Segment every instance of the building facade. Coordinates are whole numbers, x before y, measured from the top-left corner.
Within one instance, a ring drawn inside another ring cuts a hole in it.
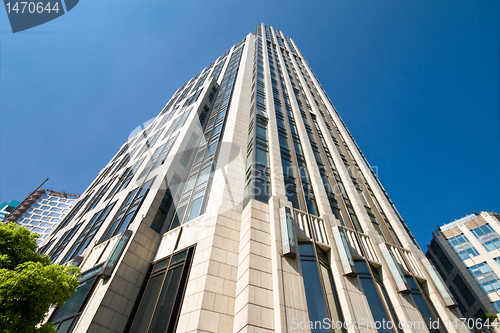
[[[40,234],[36,244],[41,244],[52,232],[58,225],[73,206],[79,196],[62,192],[38,188],[34,191],[24,200],[15,207],[6,217],[6,222],[13,222],[25,227],[30,231]]]
[[[468,332],[467,328],[443,326],[461,315],[442,280],[419,248],[408,228],[349,132],[294,41],[275,28],[259,24],[257,28],[177,90],[158,116],[145,128],[132,135],[87,189],[51,237],[43,243],[40,251],[50,255],[56,262],[77,265],[83,270],[79,289],[71,300],[49,314],[49,319],[60,332],[425,332]]]
[[[6,202],[0,205],[0,221],[3,221],[5,217],[9,214],[19,205],[19,201],[18,201],[13,200],[8,203]]]
[[[481,212],[479,215],[472,214],[442,226],[433,233],[433,239],[428,247],[427,256],[434,264],[457,302],[463,315],[468,318],[483,318],[485,313],[499,314],[500,309],[500,215],[493,212]]]

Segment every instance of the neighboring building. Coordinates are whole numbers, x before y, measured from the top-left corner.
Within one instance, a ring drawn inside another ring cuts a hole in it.
[[[432,261],[455,298],[463,315],[468,318],[483,318],[485,313],[500,313],[500,215],[493,212],[482,212],[478,215],[472,214],[442,226],[433,233],[433,238],[428,248],[427,257]]]
[[[48,177],[44,182],[33,191],[21,202],[16,202],[17,204],[5,217],[4,223],[13,222],[26,227],[31,231],[39,234],[40,236],[37,241],[39,245],[57,226],[73,206],[79,196],[74,194],[71,194],[40,188],[48,179]]]
[[[36,243],[39,244],[55,229],[62,219],[69,211],[72,208],[78,197],[77,195],[70,194],[42,189],[37,191],[40,195],[36,201],[17,218],[16,223],[29,229],[30,231],[38,233],[40,236]]]
[[[19,204],[19,202],[13,200],[8,203],[6,202],[0,205],[0,221],[3,221],[5,217],[6,216],[14,210]]]
[[[403,332],[390,327],[378,328],[385,321],[419,325],[424,322],[451,322],[461,316],[455,302],[422,252],[295,43],[275,28],[259,24],[255,30],[177,90],[165,107],[151,124],[128,140],[87,189],[54,233],[42,245],[40,252],[49,254],[57,263],[79,265],[82,271],[81,284],[72,299],[49,315],[59,332],[309,332],[307,321],[317,326],[311,332],[343,332],[339,325],[356,322],[362,332]],[[337,322],[334,329],[320,328],[317,321],[328,324],[328,318]],[[449,326],[448,332],[469,331],[464,328]],[[409,329],[404,332],[427,332],[427,328]],[[442,325],[429,331],[447,332]],[[359,332],[350,326],[348,332]]]

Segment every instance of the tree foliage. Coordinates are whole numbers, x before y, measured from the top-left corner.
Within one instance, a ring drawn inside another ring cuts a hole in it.
[[[50,323],[39,326],[51,304],[61,305],[71,297],[76,291],[78,284],[79,269],[73,266],[69,267],[53,264],[47,255],[42,255],[36,252],[37,246],[36,242],[38,235],[32,233],[25,228],[12,223],[6,224],[0,223],[0,332],[13,333],[47,333],[55,332]]]

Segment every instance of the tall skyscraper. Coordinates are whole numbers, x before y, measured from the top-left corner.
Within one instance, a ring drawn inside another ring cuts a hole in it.
[[[4,220],[3,223],[15,222],[33,232],[40,234],[36,244],[41,244],[52,232],[58,225],[73,206],[79,196],[75,194],[70,194],[41,188],[48,178],[34,190],[21,202],[13,201],[15,206],[8,210],[8,214],[1,218],[0,221]]]
[[[426,332],[425,324],[432,324],[431,332],[469,331],[465,327],[444,326],[460,317],[456,304],[437,273],[421,251],[408,228],[349,132],[294,41],[275,28],[259,24],[257,28],[177,90],[158,116],[145,128],[132,135],[87,189],[53,235],[40,248],[57,262],[79,265],[83,273],[77,293],[65,304],[51,313],[49,320],[62,332],[341,332],[362,330],[368,332]]]
[[[432,261],[455,298],[464,317],[471,318],[483,318],[485,313],[500,314],[500,215],[493,212],[482,212],[478,214],[472,214],[442,226],[433,233],[433,238],[427,252],[427,257]]]
[[[31,231],[40,234],[36,244],[41,244],[47,238],[63,219],[64,215],[68,213],[73,206],[79,195],[77,195],[43,189],[39,189],[33,193],[33,200],[29,202],[29,205],[23,205],[24,209],[19,209],[5,219],[10,222],[15,222],[19,225],[26,227]]]

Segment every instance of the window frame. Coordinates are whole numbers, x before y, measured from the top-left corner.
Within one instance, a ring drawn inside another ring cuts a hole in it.
[[[103,263],[82,273],[79,281],[79,285],[77,288],[84,282],[94,279],[87,293],[81,302],[76,312],[70,315],[60,318],[57,322],[53,323],[56,331],[62,323],[73,318],[68,330],[67,329],[66,333],[71,333],[74,329],[78,321],[94,291],[100,279],[100,272],[103,266]],[[52,323],[53,318],[55,318],[60,310],[67,302],[71,301],[71,298],[62,305],[58,307],[52,312],[48,321]],[[77,295],[78,290],[76,293],[71,296]],[[90,273],[93,273],[87,276],[85,276]]]
[[[150,332],[152,322],[155,315],[159,299],[163,288],[166,287],[165,282],[171,267],[176,268],[180,265],[179,262],[171,263],[173,257],[185,251],[186,251],[186,255],[183,260],[183,266],[181,274],[173,300],[172,309],[169,315],[168,321],[166,325],[166,333],[175,332],[182,308],[184,297],[187,287],[194,257],[196,250],[196,243],[194,245],[177,251],[166,257],[156,261],[151,264],[149,275],[143,291],[138,297],[136,302],[137,306],[130,321],[126,332],[130,333],[133,332],[134,325],[137,321],[139,312],[144,301],[152,278],[159,276],[163,274],[162,283],[157,293],[153,309],[149,315],[149,319],[148,324],[144,332]],[[169,260],[166,266],[156,269],[159,264]]]

